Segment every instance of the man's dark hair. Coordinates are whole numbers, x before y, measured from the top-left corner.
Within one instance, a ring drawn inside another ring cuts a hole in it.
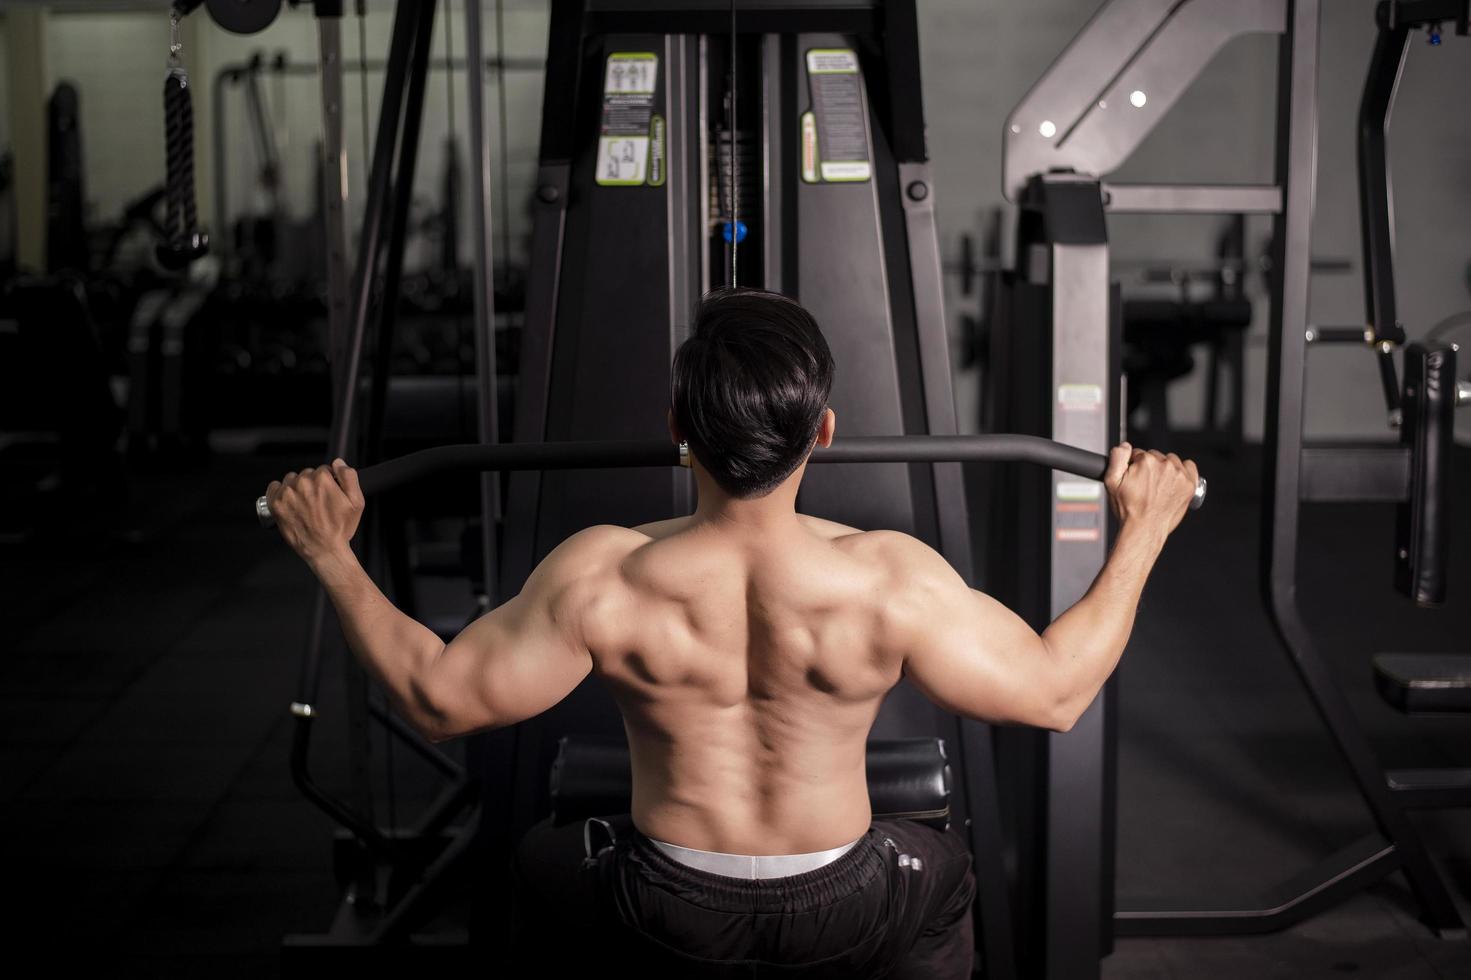
[[[708,292],[696,308],[691,336],[678,348],[673,362],[672,409],[676,425],[697,459],[725,491],[738,499],[766,496],[800,465],[812,448],[829,399],[834,375],[834,362],[826,340],[811,314],[796,302],[779,294],[756,289],[728,288]]]

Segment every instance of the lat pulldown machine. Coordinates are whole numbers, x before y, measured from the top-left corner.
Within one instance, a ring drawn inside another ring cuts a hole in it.
[[[742,4],[737,22],[724,1],[556,0],[552,6],[526,317],[514,422],[517,443],[628,440],[657,429],[667,407],[670,362],[700,293],[729,280],[793,294],[824,324],[840,370],[832,400],[846,436],[945,435],[955,432],[931,185],[924,145],[913,0]],[[347,896],[331,935],[291,940],[292,965],[308,950],[407,940],[430,915],[455,867],[475,866],[479,899],[471,930],[490,948],[502,947],[508,853],[523,830],[551,809],[549,773],[563,739],[623,738],[612,699],[589,683],[537,719],[474,739],[470,753],[487,789],[479,817],[452,828],[466,784],[453,766],[445,796],[408,839],[377,826],[361,788],[346,802],[325,793],[306,766],[319,674],[324,607],[319,603],[297,704],[293,771],[302,790],[349,829],[363,856],[346,864]],[[365,463],[372,463],[402,249],[403,204],[411,178],[433,3],[398,6],[356,270],[349,298],[341,254],[331,251],[343,302],[333,352],[337,412],[329,455],[348,452],[369,323],[378,324]],[[498,482],[490,475],[482,483],[484,580],[492,600],[508,599],[538,559],[569,533],[599,522],[632,524],[688,511],[694,500],[690,476],[608,458],[599,474],[557,469],[549,459],[510,478],[503,547],[497,547]],[[860,526],[904,529],[935,545],[963,575],[970,575],[969,533],[957,455],[890,452],[872,465],[819,466],[803,484],[802,510]],[[968,835],[980,887],[978,935],[991,976],[1012,973],[989,727],[946,715],[905,684],[884,703],[873,739],[944,739],[955,782],[950,814]],[[494,347],[484,341],[488,224],[476,234],[481,431],[484,442],[496,442]],[[478,24],[467,3],[468,62],[479,65]],[[340,70],[324,46],[324,88],[340,83]],[[368,717],[358,708],[351,726],[359,743]],[[327,150],[333,159],[341,150],[339,117]],[[427,754],[389,715],[378,719]],[[476,156],[477,187],[487,174],[484,154]],[[369,551],[385,530],[369,527]],[[348,704],[368,703],[359,689]]]
[[[555,0],[552,6],[525,329],[514,429],[517,442],[629,439],[647,435],[665,417],[672,353],[688,334],[690,310],[703,291],[731,281],[794,295],[823,324],[839,368],[832,400],[844,437],[955,432],[931,181],[924,143],[914,0],[740,4],[733,22],[728,0]],[[516,474],[510,478],[500,576],[503,600],[544,554],[569,534],[594,523],[634,524],[690,511],[694,485],[684,471],[615,470]],[[818,467],[805,480],[799,506],[805,512],[863,527],[903,529],[931,543],[967,578],[972,566],[961,473],[957,464],[896,463]],[[489,855],[504,855],[527,827],[551,809],[548,775],[562,737],[622,739],[621,720],[610,697],[590,682],[536,720],[476,739],[488,795],[481,837]],[[980,889],[978,932],[994,975],[1009,973],[1006,906],[997,842],[989,728],[946,716],[905,683],[884,703],[872,737],[944,737],[956,780],[954,817],[969,833]],[[504,878],[487,879],[488,923],[502,921]]]
[[[494,598],[508,598],[540,556],[573,531],[598,522],[635,523],[689,510],[693,487],[667,445],[628,443],[657,425],[667,405],[670,360],[695,299],[714,284],[736,280],[794,294],[824,322],[841,371],[832,400],[848,432],[804,483],[801,509],[863,526],[901,528],[932,542],[965,575],[971,560],[958,462],[1024,460],[1097,481],[1105,457],[1025,436],[956,437],[930,186],[924,148],[912,0],[752,5],[731,25],[724,4],[618,0],[557,0],[552,11],[526,332],[516,403],[517,445],[497,445],[494,347],[488,342],[490,253],[486,153],[480,107],[478,6],[466,4],[474,167],[481,446],[447,447],[380,465],[382,397],[434,4],[400,4],[395,21],[361,239],[350,297],[341,240],[330,237],[336,412],[329,455],[346,454],[359,397],[368,399],[363,481],[369,491],[433,472],[464,468],[512,470],[504,547],[497,548],[498,481],[489,473],[482,482],[484,583]],[[458,871],[474,865],[480,891],[475,930],[492,949],[501,946],[508,852],[524,829],[554,806],[557,820],[615,799],[627,772],[627,751],[574,751],[623,737],[619,718],[607,696],[587,684],[538,719],[475,739],[471,754],[488,790],[481,812],[455,824],[472,796],[468,774],[369,701],[351,670],[348,715],[358,745],[370,714],[449,777],[445,792],[410,832],[378,826],[357,760],[352,799],[338,800],[319,785],[307,765],[320,676],[324,609],[319,601],[297,703],[292,766],[299,787],[346,828],[337,853],[346,896],[330,934],[289,938],[284,966],[303,967],[317,953],[388,944],[410,950],[416,930],[433,915]],[[977,862],[979,939],[989,976],[1013,975],[989,727],[945,715],[905,684],[882,707],[869,749],[874,805],[920,807],[907,815],[958,822]],[[341,157],[340,68],[334,23],[322,27],[327,159]],[[375,325],[378,347],[368,394],[360,394],[364,348]],[[381,519],[367,527],[364,552],[393,551]],[[397,596],[398,563],[388,556],[388,591]],[[340,232],[340,210],[326,217]]]

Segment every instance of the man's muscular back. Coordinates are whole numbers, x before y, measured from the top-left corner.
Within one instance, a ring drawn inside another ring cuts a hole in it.
[[[739,533],[677,519],[630,530],[598,529],[610,557],[576,604],[595,673],[609,686],[623,714],[633,765],[632,815],[639,828],[650,837],[704,850],[749,854],[807,853],[846,844],[865,833],[871,821],[865,766],[865,744],[881,701],[902,675],[902,655],[888,639],[893,572],[882,538],[817,518],[799,517],[788,525]]]
[[[1125,521],[1116,548],[1088,595],[1040,635],[1006,607],[968,586],[940,555],[914,538],[891,531],[866,532],[795,513],[742,525],[691,517],[628,529],[604,527],[582,532],[563,547],[590,557],[575,562],[577,585],[561,590],[554,606],[611,690],[623,714],[633,765],[632,816],[649,837],[702,850],[744,854],[808,853],[846,844],[864,833],[871,821],[865,766],[867,738],[885,694],[906,675],[938,707],[975,719],[1067,730],[1092,700],[1123,651],[1144,579],[1164,539],[1182,517],[1195,481],[1193,466],[1123,447],[1114,451],[1107,483],[1121,519],[1132,509],[1147,516]],[[1140,474],[1121,492],[1125,472]]]

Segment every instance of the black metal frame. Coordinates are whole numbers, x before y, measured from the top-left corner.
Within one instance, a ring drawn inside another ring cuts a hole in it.
[[[352,882],[328,934],[286,936],[287,966],[302,966],[301,951],[404,941],[432,915],[463,854],[473,847],[479,823],[474,812],[478,787],[462,766],[428,743],[387,708],[372,703],[361,667],[346,656],[352,793],[349,801],[336,798],[318,783],[310,770],[310,747],[326,639],[326,595],[319,588],[300,674],[291,759],[293,780],[306,797],[339,823],[356,843],[338,850]],[[346,456],[357,443],[360,459],[381,456],[388,371],[417,149],[436,3],[400,3],[396,9],[351,295],[350,323],[336,331],[331,346],[335,408],[328,457]],[[376,821],[366,767],[368,720],[378,720],[389,738],[400,741],[448,778],[448,784],[411,829],[381,828]],[[399,592],[408,586],[402,563],[394,560],[392,543],[383,550],[385,525],[375,521],[362,548],[365,560],[386,550],[390,583]],[[363,351],[371,335],[377,344],[367,393],[362,387]],[[367,426],[356,425],[356,406],[367,395]],[[341,71],[340,57],[323,71]],[[457,830],[449,826],[461,815],[468,817]],[[340,266],[346,255],[332,256]]]
[[[1302,483],[1303,428],[1312,189],[1315,170],[1318,0],[1296,0],[1292,7],[1292,33],[1284,40],[1279,78],[1277,179],[1284,189],[1284,207],[1274,223],[1273,294],[1269,356],[1262,537],[1263,584],[1268,610],[1308,693],[1372,813],[1380,832],[1353,846],[1375,855],[1368,863],[1349,862],[1321,876],[1329,885],[1320,891],[1305,893],[1298,906],[1304,917],[1339,899],[1334,883],[1365,884],[1399,867],[1405,871],[1427,924],[1443,936],[1462,933],[1464,926],[1404,807],[1392,797],[1365,736],[1302,619],[1295,599]]]
[[[1403,501],[1421,492],[1414,475],[1426,467],[1412,444],[1309,448],[1303,444],[1303,395],[1306,345],[1311,341],[1340,340],[1378,343],[1387,399],[1397,409],[1399,393],[1390,354],[1404,334],[1393,320],[1392,248],[1384,136],[1408,26],[1451,20],[1464,33],[1467,17],[1465,0],[1404,0],[1379,6],[1381,34],[1360,112],[1360,191],[1363,199],[1366,293],[1373,329],[1308,328],[1310,218],[1315,164],[1320,0],[1281,0],[1281,18],[1262,7],[1258,29],[1271,22],[1279,33],[1276,186],[1257,188],[1125,188],[1103,184],[1108,210],[1254,210],[1275,215],[1261,565],[1263,598],[1275,628],[1305,688],[1374,817],[1378,830],[1248,904],[1220,900],[1143,908],[1121,901],[1114,915],[1115,935],[1192,935],[1266,932],[1300,921],[1397,869],[1405,870],[1427,923],[1442,936],[1460,935],[1463,925],[1404,808],[1434,795],[1410,784],[1391,791],[1363,732],[1316,647],[1295,603],[1299,507],[1306,501],[1336,499]],[[1152,40],[1118,39],[1106,30],[1069,50],[1060,61],[1087,48],[1087,70],[1099,73],[1114,54],[1129,68]],[[1077,107],[1057,103],[1057,80],[1048,75],[1014,114],[1013,136],[1024,141],[1038,111],[1060,120]],[[1065,945],[1075,934],[1072,921],[1048,922],[1048,945]],[[1160,6],[1162,18],[1172,17],[1185,5]],[[1117,25],[1105,7],[1094,20]]]
[[[1294,0],[1279,55],[1276,179],[1283,192],[1283,208],[1274,218],[1272,295],[1266,417],[1261,566],[1263,597],[1274,626],[1310,698],[1374,818],[1378,829],[1282,884],[1252,907],[1220,903],[1205,907],[1121,911],[1115,915],[1119,935],[1186,935],[1255,933],[1283,928],[1328,908],[1395,870],[1404,870],[1427,925],[1444,938],[1464,936],[1464,924],[1405,809],[1409,803],[1392,792],[1365,735],[1302,618],[1296,599],[1300,507],[1304,501],[1328,499],[1399,499],[1408,492],[1409,450],[1403,447],[1308,448],[1303,441],[1311,209],[1315,165],[1318,28],[1319,0]],[[1376,129],[1361,127],[1360,187],[1365,199],[1366,288],[1371,315],[1380,310],[1393,324],[1392,247],[1383,218],[1389,208],[1381,124]],[[1360,118],[1387,119],[1388,102],[1384,96],[1385,44],[1377,46]],[[1398,397],[1391,360],[1386,391]],[[1399,74],[1396,55],[1391,74]]]
[[[1111,444],[1118,418],[1120,329],[1117,289],[1108,283],[1104,194],[1098,181],[1077,174],[1040,174],[1025,186],[1016,223],[1016,269],[1002,276],[989,340],[986,427],[1032,433],[1102,450]],[[1112,945],[1115,751],[1114,686],[1111,682],[1068,734],[1007,728],[996,735],[1008,850],[1015,853],[1012,887],[1015,939],[1019,973],[1031,977],[1088,977]],[[1040,631],[1083,595],[1106,558],[1108,534],[1100,486],[1089,514],[1060,503],[1057,475],[1009,468],[984,481],[991,497],[980,510],[992,514],[986,588]],[[1063,385],[1091,388],[1098,399],[1091,411],[1072,413],[1058,400]],[[1063,541],[1057,533],[1074,514],[1093,521],[1094,535]]]
[[[1370,342],[1377,345],[1377,363],[1391,425],[1398,425],[1402,405],[1392,351],[1406,342],[1406,334],[1396,315],[1392,190],[1387,153],[1387,136],[1395,95],[1413,30],[1453,22],[1457,34],[1467,35],[1471,4],[1468,0],[1381,0],[1374,13],[1378,31],[1360,104],[1357,137],[1358,181],[1366,315]]]

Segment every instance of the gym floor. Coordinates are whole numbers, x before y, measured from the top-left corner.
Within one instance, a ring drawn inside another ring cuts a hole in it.
[[[248,504],[268,479],[314,455],[221,455],[195,474],[136,476],[128,535],[97,536],[72,515],[49,514],[44,534],[1,536],[0,777],[12,945],[42,954],[52,971],[69,959],[104,960],[112,976],[253,976],[276,973],[282,935],[327,929],[338,899],[330,864],[332,825],[293,786],[288,769],[289,715],[313,591],[308,573],[282,545],[253,526]],[[1118,891],[1121,896],[1179,898],[1260,893],[1372,829],[1372,822],[1278,644],[1257,595],[1258,448],[1231,458],[1199,455],[1211,482],[1210,504],[1182,527],[1153,576],[1122,671]],[[1373,689],[1369,657],[1382,650],[1453,651],[1471,635],[1471,603],[1461,598],[1440,610],[1415,610],[1390,589],[1392,508],[1343,505],[1305,510],[1300,594],[1306,618],[1386,766],[1471,765],[1471,723],[1464,719],[1410,719],[1382,705]],[[1471,943],[1435,940],[1417,921],[1406,882],[1399,875],[1280,935],[1239,938],[1120,941],[1102,969],[1108,978],[1471,977]],[[1464,911],[1471,917],[1471,814],[1444,810],[1415,817]],[[347,783],[335,689],[325,694],[313,766],[335,789]],[[429,788],[400,749],[393,765],[400,818],[422,801]],[[1471,526],[1460,520],[1452,548],[1451,595],[1471,587]],[[1461,449],[1454,500],[1468,497],[1471,451]],[[1,499],[11,524],[36,525],[35,515]],[[0,487],[17,486],[23,474],[6,470]]]

